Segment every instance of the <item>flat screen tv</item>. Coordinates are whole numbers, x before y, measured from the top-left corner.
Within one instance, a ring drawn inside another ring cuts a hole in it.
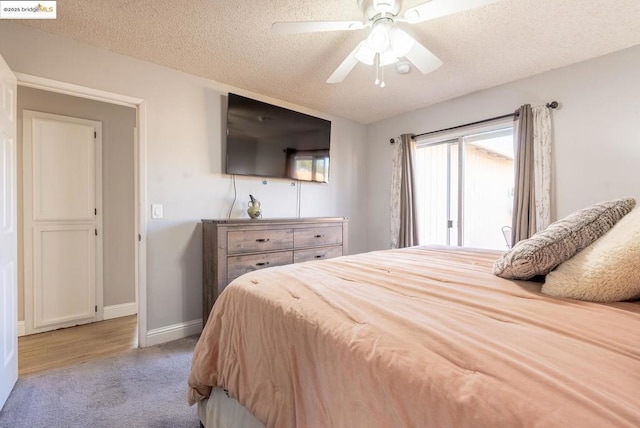
[[[328,182],[329,168],[331,122],[327,120],[230,93],[228,98],[226,127],[226,155],[225,170],[227,174],[238,175],[283,178],[306,181]]]

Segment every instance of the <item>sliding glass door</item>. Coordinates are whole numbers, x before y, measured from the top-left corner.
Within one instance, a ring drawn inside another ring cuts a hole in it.
[[[443,245],[457,245],[458,236],[457,229],[453,227],[457,219],[458,193],[458,170],[459,144],[457,139],[419,146],[416,152],[416,176],[417,198],[417,209],[420,220],[419,229],[419,243],[423,243]]]
[[[500,249],[506,249],[511,222],[514,184],[513,143],[513,130],[511,126],[458,135],[456,138],[418,142],[416,154],[416,184],[418,192],[418,213],[420,220],[420,244],[433,244]]]

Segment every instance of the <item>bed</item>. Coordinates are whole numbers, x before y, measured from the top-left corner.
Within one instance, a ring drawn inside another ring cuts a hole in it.
[[[640,427],[640,305],[638,301],[602,304],[541,295],[539,282],[501,279],[490,272],[500,252],[448,247],[414,247],[405,249],[387,250],[267,269],[246,274],[232,282],[219,297],[195,349],[189,381],[189,403],[198,403],[202,422],[207,428],[218,427],[206,414],[227,412],[240,426],[305,427],[632,427]]]

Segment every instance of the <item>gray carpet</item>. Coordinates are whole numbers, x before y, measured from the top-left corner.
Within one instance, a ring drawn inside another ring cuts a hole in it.
[[[110,427],[145,427],[198,428],[199,424],[195,407],[189,407],[187,403],[187,380],[191,364],[191,358],[197,337],[190,337],[144,349],[135,349],[116,356],[97,360],[74,366],[20,378],[0,414],[0,427],[14,428],[27,427]]]

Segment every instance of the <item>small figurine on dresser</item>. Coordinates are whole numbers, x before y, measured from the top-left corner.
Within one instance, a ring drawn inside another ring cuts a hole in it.
[[[262,218],[262,214],[260,206],[261,206],[260,202],[256,199],[250,194],[250,200],[248,203],[248,207],[247,212],[250,217],[250,218],[255,219]]]

